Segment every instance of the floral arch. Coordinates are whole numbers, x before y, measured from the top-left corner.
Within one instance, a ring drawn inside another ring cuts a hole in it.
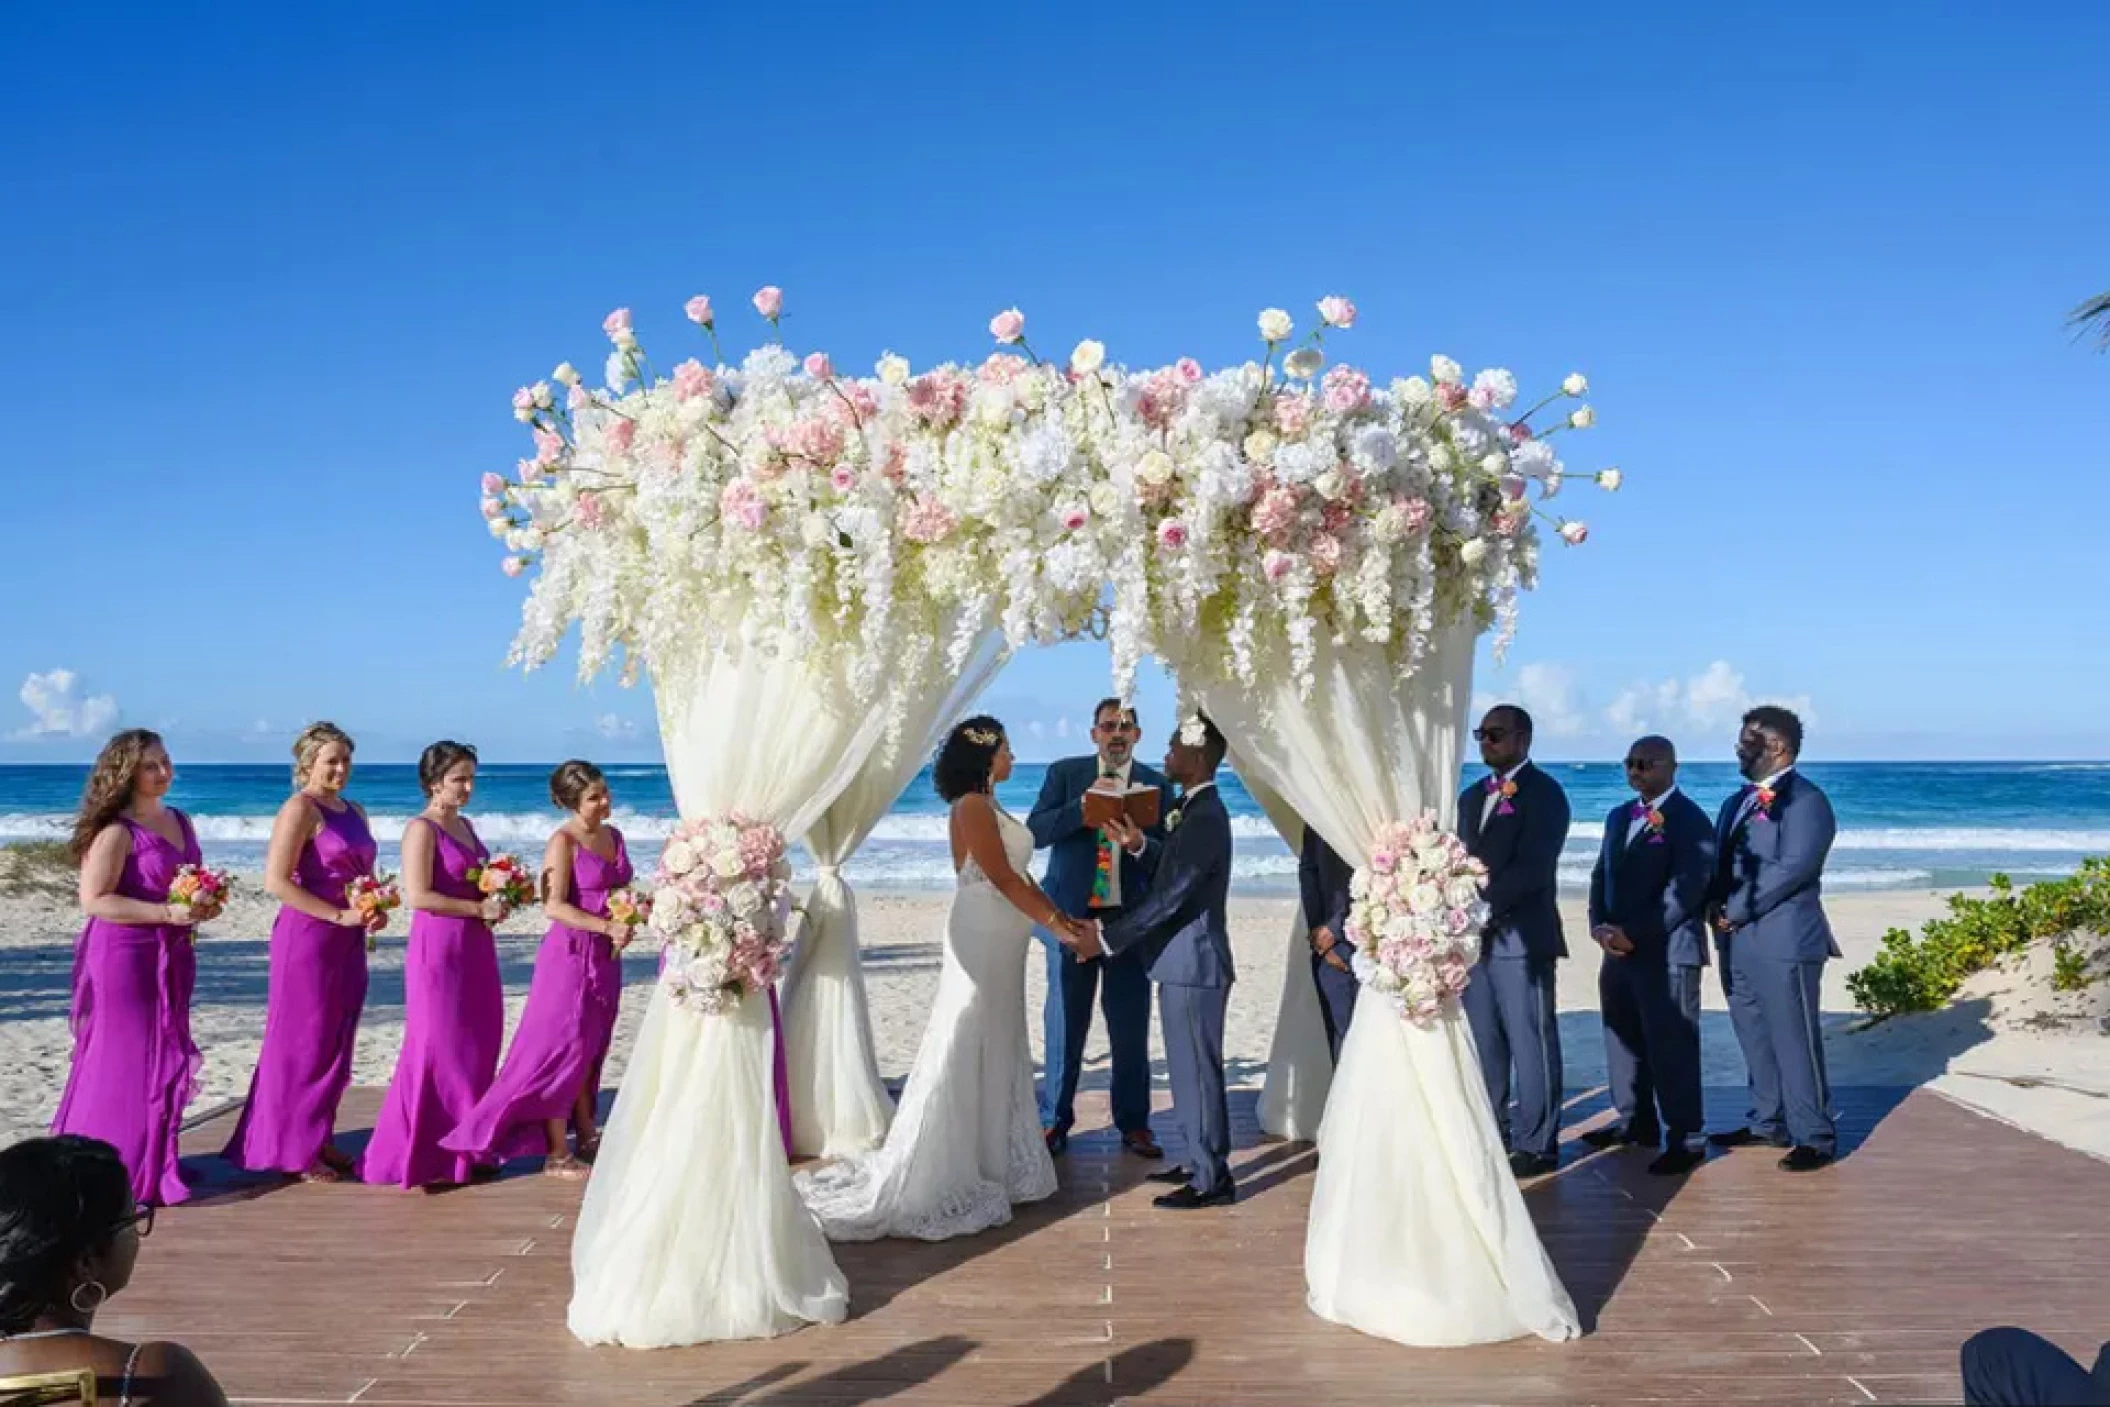
[[[655,372],[624,308],[603,323],[612,345],[600,390],[567,364],[513,398],[534,445],[514,478],[485,474],[482,507],[511,575],[534,573],[513,661],[543,664],[576,623],[583,677],[620,658],[626,682],[650,669],[674,795],[685,819],[741,813],[808,841],[821,868],[783,990],[800,1151],[844,1154],[881,1138],[891,1107],[877,1073],[858,962],[854,902],[839,870],[911,779],[938,736],[1017,649],[1095,634],[1110,643],[1114,692],[1128,697],[1140,659],[1154,654],[1176,675],[1184,712],[1204,707],[1230,738],[1236,767],[1294,849],[1306,819],[1360,867],[1382,825],[1429,812],[1449,823],[1477,635],[1513,632],[1518,594],[1536,583],[1543,523],[1571,546],[1587,532],[1546,505],[1575,476],[1616,489],[1618,470],[1569,475],[1554,446],[1593,422],[1580,375],[1520,412],[1515,377],[1434,357],[1428,373],[1377,385],[1352,364],[1327,364],[1327,341],[1354,326],[1355,305],[1330,296],[1301,342],[1282,309],[1259,315],[1263,359],[1211,372],[1190,359],[1149,370],[1120,367],[1088,339],[1061,366],[1034,355],[1016,309],[991,320],[997,351],[979,364],[916,369],[889,352],[868,376],[844,376],[821,351],[798,358],[774,340],[784,295],[767,287],[752,299],[773,337],[734,368],[721,364],[711,300],[691,299],[685,313],[712,354]],[[1310,1137],[1329,1073],[1308,982],[1287,982],[1262,1111],[1272,1132]],[[678,1100],[682,1073],[730,1023],[671,1018],[659,991],[639,1042],[665,1046],[625,1081],[625,1101]]]

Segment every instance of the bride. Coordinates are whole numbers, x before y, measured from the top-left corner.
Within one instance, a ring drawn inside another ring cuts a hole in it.
[[[1055,1172],[1039,1126],[1025,1019],[1024,968],[1032,924],[1074,929],[1026,872],[1034,845],[1027,827],[998,807],[992,789],[1011,775],[1013,756],[999,721],[979,715],[954,727],[932,764],[936,791],[951,805],[950,836],[957,888],[947,924],[937,1000],[885,1143],[868,1154],[797,1175],[796,1184],[832,1241],[901,1236],[932,1241],[973,1234],[1010,1221],[1012,1204],[1041,1200],[1056,1190]]]

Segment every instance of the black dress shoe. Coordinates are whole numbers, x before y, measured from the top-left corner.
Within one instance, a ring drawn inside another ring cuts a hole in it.
[[[1230,1204],[1236,1201],[1235,1184],[1227,1181],[1218,1188],[1206,1193],[1197,1192],[1192,1186],[1183,1186],[1169,1193],[1153,1198],[1153,1204],[1161,1208],[1183,1210]]]
[[[1175,1166],[1146,1174],[1146,1181],[1174,1184],[1187,1184],[1191,1179],[1190,1170],[1183,1166]]]
[[[1068,1133],[1064,1130],[1050,1128],[1044,1131],[1044,1138],[1047,1149],[1051,1157],[1059,1157],[1065,1153],[1068,1145]]]
[[[1703,1164],[1707,1156],[1704,1150],[1681,1144],[1667,1149],[1649,1164],[1647,1170],[1651,1174],[1661,1176],[1677,1176],[1686,1174]]]
[[[1707,1140],[1710,1145],[1721,1149],[1755,1146],[1789,1147],[1786,1142],[1766,1138],[1747,1127],[1709,1135]]]
[[[1519,1177],[1530,1177],[1543,1175],[1555,1171],[1559,1165],[1557,1157],[1549,1157],[1519,1151],[1510,1154],[1508,1162],[1513,1174]]]
[[[1604,1149],[1636,1145],[1653,1146],[1659,1142],[1660,1135],[1653,1132],[1638,1132],[1614,1125],[1586,1132],[1579,1139],[1588,1146],[1597,1149]]]
[[[1126,1131],[1122,1136],[1122,1145],[1125,1151],[1153,1160],[1159,1159],[1164,1156],[1162,1149],[1147,1129]]]
[[[1789,1153],[1779,1160],[1778,1167],[1791,1172],[1805,1172],[1817,1170],[1829,1165],[1835,1160],[1835,1155],[1812,1147],[1797,1145]]]

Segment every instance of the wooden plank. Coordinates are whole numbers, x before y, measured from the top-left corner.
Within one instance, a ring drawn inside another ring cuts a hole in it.
[[[524,1174],[442,1195],[244,1180],[204,1157],[204,1197],[161,1216],[136,1280],[106,1318],[110,1332],[175,1338],[196,1348],[241,1402],[391,1407],[595,1401],[720,1407],[886,1401],[994,1404],[1391,1404],[1402,1400],[1525,1403],[1957,1401],[1957,1347],[1978,1327],[2016,1321],[2083,1348],[2110,1318],[2110,1283],[2086,1270],[2110,1253],[2110,1168],[1920,1092],[1841,1090],[1848,1157],[1816,1175],[1784,1175],[1765,1149],[1719,1155],[1689,1179],[1650,1178],[1641,1152],[1595,1152],[1570,1139],[1560,1172],[1527,1185],[1526,1204],[1592,1332],[1570,1345],[1528,1341],[1469,1350],[1410,1350],[1315,1319],[1303,1307],[1302,1251],[1316,1152],[1261,1138],[1250,1090],[1233,1096],[1241,1201],[1233,1208],[1180,1215],[1153,1208],[1143,1162],[1119,1151],[1101,1094],[1086,1095],[1059,1194],[985,1237],[933,1245],[894,1241],[837,1248],[852,1289],[852,1320],[773,1341],[646,1353],[584,1348],[563,1328],[579,1186]],[[186,1152],[208,1156],[232,1125],[226,1114],[188,1132]],[[371,1120],[379,1091],[355,1090],[346,1105],[348,1127]],[[1601,1092],[1571,1101],[1571,1122],[1602,1122]],[[1738,1107],[1737,1091],[1709,1091],[1716,1110]]]

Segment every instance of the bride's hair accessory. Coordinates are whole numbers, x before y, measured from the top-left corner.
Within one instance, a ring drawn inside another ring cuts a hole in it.
[[[978,746],[995,748],[1001,740],[1001,734],[993,729],[969,726],[962,729],[962,736],[968,741]]]
[[[949,804],[967,795],[987,793],[991,790],[993,763],[1005,736],[1002,723],[991,715],[975,715],[957,723],[938,750],[931,767],[933,784],[941,798]]]

